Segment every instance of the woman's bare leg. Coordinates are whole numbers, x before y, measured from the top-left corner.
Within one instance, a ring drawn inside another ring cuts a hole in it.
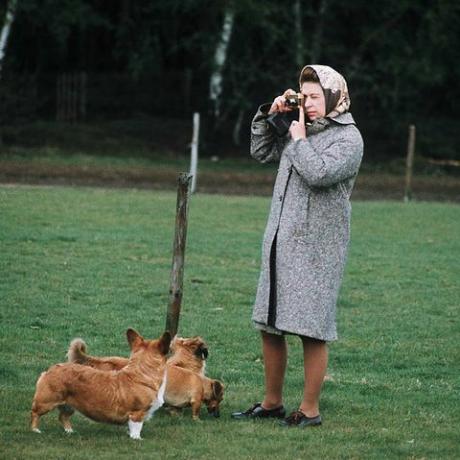
[[[319,415],[319,403],[322,384],[326,373],[328,361],[328,348],[326,342],[305,337],[302,337],[304,356],[304,393],[303,400],[300,406],[300,410],[308,417],[314,417]]]
[[[282,392],[287,361],[287,344],[284,336],[262,332],[262,338],[265,376],[265,397],[262,403],[262,407],[266,409],[273,409],[282,406]]]

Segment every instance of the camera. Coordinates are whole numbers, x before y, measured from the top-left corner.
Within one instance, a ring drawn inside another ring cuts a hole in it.
[[[301,93],[295,93],[293,94],[289,94],[285,96],[285,105],[293,110],[286,112],[277,112],[269,115],[266,121],[271,130],[278,136],[280,137],[284,136],[287,132],[293,120],[299,120],[299,109],[302,110],[303,96]]]
[[[285,101],[286,106],[290,107],[291,108],[300,108],[302,104],[303,100],[303,95],[300,93],[296,93],[294,94],[290,94],[285,96],[286,102]]]

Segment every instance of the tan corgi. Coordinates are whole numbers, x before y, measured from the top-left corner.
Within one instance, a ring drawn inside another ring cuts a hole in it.
[[[220,381],[211,379],[192,371],[172,365],[167,365],[167,381],[165,393],[165,402],[170,405],[176,408],[192,407],[192,419],[198,420],[201,406],[204,402],[208,408],[208,413],[216,417],[220,417],[219,407],[224,395],[224,385]]]
[[[166,382],[166,356],[169,351],[171,336],[167,331],[158,340],[146,340],[132,329],[128,329],[127,337],[131,350],[131,355],[125,367],[117,371],[105,371],[74,363],[57,364],[41,374],[36,385],[36,391],[32,402],[31,421],[31,430],[40,433],[39,426],[40,417],[57,407],[60,413],[59,419],[66,432],[72,432],[70,417],[75,409],[92,419],[101,422],[120,424],[128,423],[130,438],[139,439],[144,421],[151,417],[156,410],[163,405]]]
[[[171,344],[171,350],[173,354],[167,361],[168,366],[172,365],[193,371],[204,376],[205,375],[206,361],[208,357],[208,348],[206,342],[201,337],[197,336],[189,338],[184,338],[175,336]]]

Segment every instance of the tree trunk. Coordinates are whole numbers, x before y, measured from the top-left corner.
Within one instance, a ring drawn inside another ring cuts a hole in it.
[[[0,80],[1,78],[2,66],[8,39],[11,29],[11,27],[15,17],[18,0],[9,0],[7,5],[5,21],[3,25],[2,30],[0,36]]]
[[[232,8],[228,7],[225,11],[225,15],[221,32],[217,45],[214,56],[213,71],[210,80],[210,91],[209,96],[214,117],[217,118],[220,113],[220,107],[223,82],[223,67],[224,67],[227,55],[228,47],[234,23],[234,12]]]

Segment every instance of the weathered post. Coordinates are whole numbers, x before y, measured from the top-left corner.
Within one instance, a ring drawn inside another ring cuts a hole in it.
[[[187,173],[180,173],[178,180],[178,186],[176,210],[175,233],[173,248],[173,256],[170,285],[168,311],[167,309],[166,326],[165,330],[169,331],[173,336],[177,333],[180,313],[183,289],[184,258],[186,241],[187,225],[188,203],[190,182],[193,177]]]
[[[410,125],[409,128],[408,143],[406,163],[405,193],[404,197],[404,201],[407,202],[412,199],[412,191],[411,186],[413,170],[414,155],[415,149],[415,143],[416,129],[414,125]]]

